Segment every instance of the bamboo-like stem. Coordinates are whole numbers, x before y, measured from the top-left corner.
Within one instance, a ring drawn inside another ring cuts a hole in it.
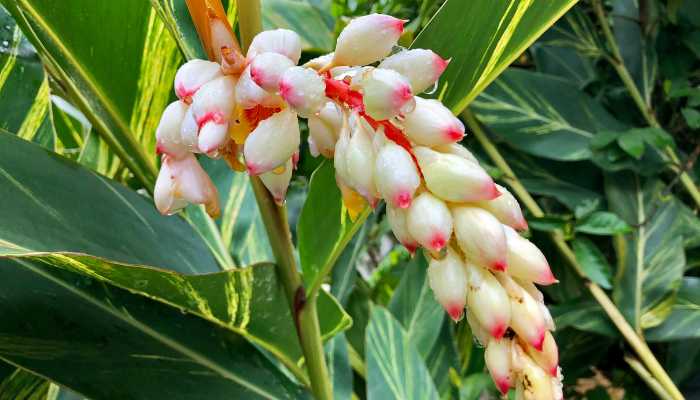
[[[630,355],[625,355],[624,358],[628,364],[640,377],[648,386],[660,399],[667,400],[672,400],[672,397],[669,396],[664,389],[659,383],[649,372],[637,359]]]
[[[604,37],[612,54],[608,54],[606,58],[614,68],[633,100],[649,126],[657,128],[661,127],[651,106],[640,92],[627,68],[621,55],[621,53],[608,22],[603,5],[601,0],[592,0],[593,9],[603,32]],[[680,164],[680,160],[674,149],[670,145],[662,150],[672,162],[672,168],[675,172],[680,174],[680,181],[693,199],[697,206],[700,206],[700,192],[691,178]]]
[[[555,231],[550,236],[557,248],[579,276],[586,280],[586,286],[619,331],[634,350],[653,376],[664,388],[672,399],[683,399],[682,395],[642,338],[637,334],[602,288],[595,283],[587,279],[572,249],[565,240],[561,231]],[[468,107],[462,114],[462,116],[473,133],[486,152],[496,165],[505,175],[504,179],[513,190],[518,198],[535,217],[544,217],[544,212],[522,184],[494,144],[490,140]]]
[[[284,286],[288,301],[295,323],[297,333],[305,359],[312,391],[315,397],[320,400],[332,400],[332,385],[326,364],[317,311],[317,293],[312,293],[308,299],[300,274],[297,268],[295,255],[288,223],[286,206],[277,206],[272,197],[257,176],[251,176],[251,182],[276,262],[277,273]],[[240,0],[238,4],[239,26],[243,48],[245,52],[255,35],[262,30],[260,4],[259,0]]]

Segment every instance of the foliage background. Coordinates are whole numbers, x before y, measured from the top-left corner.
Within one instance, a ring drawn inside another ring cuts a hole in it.
[[[270,249],[247,177],[231,173],[222,161],[201,160],[217,184],[224,204],[224,218],[212,222],[199,207],[190,207],[182,218],[157,216],[147,198],[156,168],[153,133],[162,109],[173,97],[170,82],[183,59],[203,54],[181,1],[130,1],[128,7],[78,0],[63,8],[50,1],[4,1],[0,16],[0,185],[0,398],[83,398],[79,395],[186,398],[251,396],[293,398],[309,395],[297,384],[300,354],[280,284],[275,280]],[[533,240],[544,250],[561,283],[544,290],[555,318],[568,398],[652,398],[654,394],[633,370],[634,354],[585,287],[589,279],[608,291],[628,322],[644,338],[687,398],[700,397],[700,225],[698,207],[679,182],[679,170],[698,176],[700,109],[700,3],[688,0],[614,0],[605,5],[613,43],[609,40],[591,2],[579,2],[468,105],[468,111],[481,125],[469,124],[495,143],[516,175],[499,167],[474,135],[465,140],[493,176],[509,184],[517,178],[536,199],[545,215],[527,214]],[[449,322],[427,286],[423,257],[411,258],[392,238],[380,208],[361,226],[343,225],[332,219],[340,210],[331,166],[311,157],[306,148],[289,196],[290,224],[308,285],[324,285],[319,306],[327,353],[337,398],[495,398],[495,389],[484,372],[483,349],[474,344],[466,324]],[[401,43],[408,47],[440,7],[441,1],[264,0],[264,27],[289,27],[303,34],[305,60],[333,49],[335,36],[350,17],[379,11],[412,20]],[[464,77],[448,75],[435,91],[461,112],[468,96],[452,88]],[[549,239],[552,232],[562,232],[586,278],[577,275]],[[646,109],[642,113],[619,70],[623,64]],[[447,31],[459,35],[465,24],[453,23]],[[430,45],[437,51],[450,46],[448,39]],[[683,160],[677,163],[667,157],[668,146]],[[224,2],[233,21],[235,3]],[[335,265],[329,278],[319,272]],[[312,238],[338,237],[336,243]]]

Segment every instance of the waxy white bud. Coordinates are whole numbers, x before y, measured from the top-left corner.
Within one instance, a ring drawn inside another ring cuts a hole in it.
[[[520,206],[515,198],[507,189],[497,184],[496,186],[501,195],[493,200],[478,202],[477,205],[493,214],[500,222],[515,229],[522,230],[526,230],[528,226],[527,222],[523,216]]]
[[[450,316],[455,322],[459,321],[462,317],[466,302],[467,290],[467,282],[465,268],[458,254],[448,247],[447,253],[442,260],[432,259],[429,264],[428,273],[429,284],[436,298]]]
[[[303,66],[317,70],[319,70],[331,64],[333,60],[334,56],[333,52],[317,57],[312,59],[306,62]]]
[[[189,107],[186,112],[183,118],[181,126],[181,130],[180,134],[182,142],[188,147],[190,152],[194,152],[196,153],[200,152],[198,147],[198,143],[199,127],[195,118],[192,107]]]
[[[388,204],[400,208],[408,208],[410,204],[416,189],[420,186],[421,180],[413,159],[406,149],[387,139],[377,153],[374,169],[375,178],[378,191]]]
[[[484,354],[486,365],[493,380],[500,392],[505,395],[513,384],[513,378],[514,372],[512,366],[512,343],[511,339],[505,338],[500,339],[494,339],[489,341]]]
[[[408,79],[411,85],[412,92],[416,94],[421,93],[435,84],[440,76],[447,67],[448,61],[443,59],[432,51],[425,49],[412,49],[399,52],[388,57],[381,62],[378,67],[395,70]]]
[[[477,207],[460,206],[452,209],[455,235],[460,247],[464,251],[466,259],[479,266],[497,271],[505,271],[507,266],[506,260],[507,244],[503,226],[496,218],[487,211]]]
[[[199,59],[194,59],[182,65],[178,70],[175,77],[174,84],[176,95],[182,100],[188,103],[201,86],[213,80],[222,76],[221,67],[217,63]]]
[[[284,103],[282,98],[277,94],[266,91],[256,84],[253,80],[250,73],[250,64],[241,74],[237,83],[235,93],[236,103],[244,109],[249,109],[259,105],[266,107],[279,107]]]
[[[264,53],[272,52],[284,55],[292,61],[295,66],[298,63],[301,55],[301,40],[298,34],[293,31],[285,29],[276,29],[262,32],[255,36],[249,47],[247,54],[247,58],[250,63],[257,55]]]
[[[264,185],[272,195],[277,205],[281,205],[284,203],[288,187],[290,183],[294,167],[293,156],[284,164],[283,171],[272,170],[264,173],[259,176]]]
[[[315,115],[328,100],[325,96],[325,84],[322,78],[313,69],[301,67],[293,67],[286,70],[282,76],[279,83],[279,92],[283,99],[301,116],[305,118]]]
[[[418,146],[413,149],[424,177],[428,189],[437,196],[445,200],[455,202],[470,202],[495,199],[499,193],[491,177],[479,166],[457,155],[441,153],[426,147]]]
[[[342,112],[337,104],[329,100],[321,109],[317,115],[308,117],[309,138],[308,139],[310,147],[315,147],[316,155],[312,150],[312,155],[317,156],[319,153],[328,158],[332,158],[337,140],[339,139],[340,131],[342,126],[343,118]]]
[[[412,203],[408,210],[407,221],[408,230],[411,235],[420,244],[427,249],[435,252],[439,251],[446,246],[452,233],[453,223],[449,209],[443,201],[428,192],[425,192],[414,198]]]
[[[386,69],[374,69],[364,72],[357,85],[362,92],[365,111],[370,117],[376,120],[386,120],[403,113],[407,113],[413,109],[415,105],[415,101],[408,82],[405,78],[395,71]]]
[[[472,311],[468,309],[466,315],[467,322],[470,328],[471,332],[473,336],[480,345],[484,347],[487,346],[491,339],[491,336],[487,329],[480,324]]]
[[[367,123],[364,119],[355,114],[351,121],[351,131],[345,154],[346,170],[349,185],[362,196],[372,205],[376,204],[378,195],[375,180],[373,168],[375,161],[376,155],[372,144],[374,131]]]
[[[244,155],[248,172],[252,175],[258,175],[270,171],[286,162],[297,151],[300,144],[300,132],[296,114],[287,108],[262,121],[258,125],[250,134],[244,144]]]
[[[207,83],[200,88],[193,97],[191,107],[197,124],[200,128],[198,142],[199,150],[210,155],[216,153],[217,149],[222,145],[227,137],[228,123],[235,104],[235,93],[236,79],[230,76],[222,76]]]
[[[551,378],[535,363],[528,357],[524,355],[522,362],[521,378],[518,383],[516,398],[520,398],[526,400],[535,400],[554,399],[555,397]]]
[[[547,330],[543,343],[542,350],[540,351],[529,345],[525,348],[528,354],[539,366],[553,377],[557,377],[558,373],[558,368],[559,358],[557,345],[551,333]]]
[[[166,107],[162,115],[158,126],[156,130],[156,152],[159,154],[165,154],[175,158],[179,158],[185,155],[191,151],[188,145],[183,141],[181,131],[183,121],[187,113],[188,107],[183,101],[175,101]]]
[[[198,147],[201,151],[211,157],[218,157],[220,148],[225,142],[228,137],[228,123],[222,124],[209,121],[204,124],[199,130]]]
[[[406,114],[403,121],[404,131],[410,140],[419,145],[431,147],[435,146],[444,145],[459,141],[464,137],[465,129],[461,121],[453,115],[451,111],[443,105],[440,101],[431,99],[424,99],[419,97],[415,97],[415,106],[414,110]]]
[[[349,123],[346,121],[341,125],[341,129],[339,133],[339,137],[335,145],[333,161],[336,175],[336,181],[337,181],[345,186],[350,186],[350,177],[347,165],[347,150],[350,139],[350,132]],[[342,118],[347,119],[347,116]]]
[[[294,66],[294,63],[287,57],[278,53],[269,52],[260,54],[254,58],[250,65],[250,76],[256,84],[266,91],[274,93],[278,91],[281,77],[285,71]]]
[[[340,33],[337,40],[333,61],[334,65],[367,65],[380,60],[388,55],[397,43],[403,31],[404,21],[388,15],[378,14],[373,14],[352,19]]]
[[[387,217],[389,225],[398,241],[412,254],[414,254],[420,244],[412,237],[408,230],[407,221],[407,210],[393,207],[388,203],[386,209],[387,213]]]
[[[154,200],[157,208],[163,215],[171,215],[185,207],[188,203],[205,205],[207,213],[214,218],[218,217],[220,210],[217,190],[210,178],[202,168],[193,154],[189,154],[179,159],[164,156],[154,190]]]
[[[540,250],[530,241],[522,237],[510,227],[504,225],[508,247],[507,254],[508,272],[513,276],[528,281],[543,285],[548,285],[558,282],[552,273],[546,259]]]
[[[511,278],[507,275],[503,273],[497,273],[498,280],[506,291],[510,299],[511,309],[511,317],[510,326],[521,338],[536,349],[542,351],[546,331],[546,324],[537,301]]]
[[[510,323],[511,319],[511,310],[509,297],[504,289],[495,277],[487,270],[481,267],[471,264],[467,264],[468,290],[467,299],[468,311],[474,314],[475,318],[489,333],[494,338],[498,339],[502,338]]]
[[[469,161],[478,166],[479,162],[477,158],[467,149],[459,143],[450,143],[452,144],[434,146],[433,149],[439,152],[459,156],[465,160]]]

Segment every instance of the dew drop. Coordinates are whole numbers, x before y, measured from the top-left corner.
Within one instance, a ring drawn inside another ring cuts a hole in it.
[[[404,104],[400,109],[400,113],[402,114],[406,114],[411,112],[415,109],[416,101],[415,103],[415,98],[412,98]]]
[[[9,45],[9,41],[5,40],[3,40],[2,43],[2,47],[8,47]]]
[[[8,24],[9,25],[5,25],[4,28],[9,31],[12,30],[12,26]]]
[[[427,90],[424,93],[428,95],[431,95],[437,92],[439,84],[439,80],[436,80],[434,84]]]

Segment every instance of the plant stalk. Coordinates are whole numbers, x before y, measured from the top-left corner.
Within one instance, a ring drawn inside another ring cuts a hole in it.
[[[656,128],[661,128],[659,123],[650,104],[640,92],[627,68],[621,55],[621,53],[607,19],[603,5],[601,0],[592,0],[593,8],[611,53],[605,57],[616,71],[640,112],[649,126]],[[696,205],[700,207],[700,192],[692,179],[680,164],[680,160],[674,149],[670,145],[662,150],[671,161],[675,172],[680,174],[680,181],[693,199]]]
[[[671,379],[656,358],[646,343],[633,329],[603,289],[595,283],[587,279],[572,249],[565,240],[562,232],[557,230],[549,235],[558,249],[570,265],[586,282],[586,286],[594,298],[600,305],[627,342],[633,348],[654,378],[662,385],[670,397],[674,399],[683,399],[682,395]],[[522,184],[494,144],[490,140],[470,110],[466,108],[462,115],[467,124],[488,155],[496,165],[505,175],[504,179],[513,190],[518,198],[534,216],[540,218],[546,215]]]
[[[628,364],[645,382],[648,386],[660,399],[665,400],[671,400],[672,398],[666,393],[664,389],[659,383],[649,372],[637,359],[630,355],[625,355],[624,358]]]
[[[319,400],[332,400],[332,388],[324,353],[317,310],[317,293],[314,293],[308,298],[300,275],[297,268],[295,255],[288,223],[286,206],[276,206],[272,197],[257,176],[251,176],[251,182],[276,262],[277,273],[284,286],[290,308],[295,321],[295,325],[304,356],[313,394]],[[252,40],[262,29],[260,0],[240,0],[238,4],[238,22],[244,53]]]

